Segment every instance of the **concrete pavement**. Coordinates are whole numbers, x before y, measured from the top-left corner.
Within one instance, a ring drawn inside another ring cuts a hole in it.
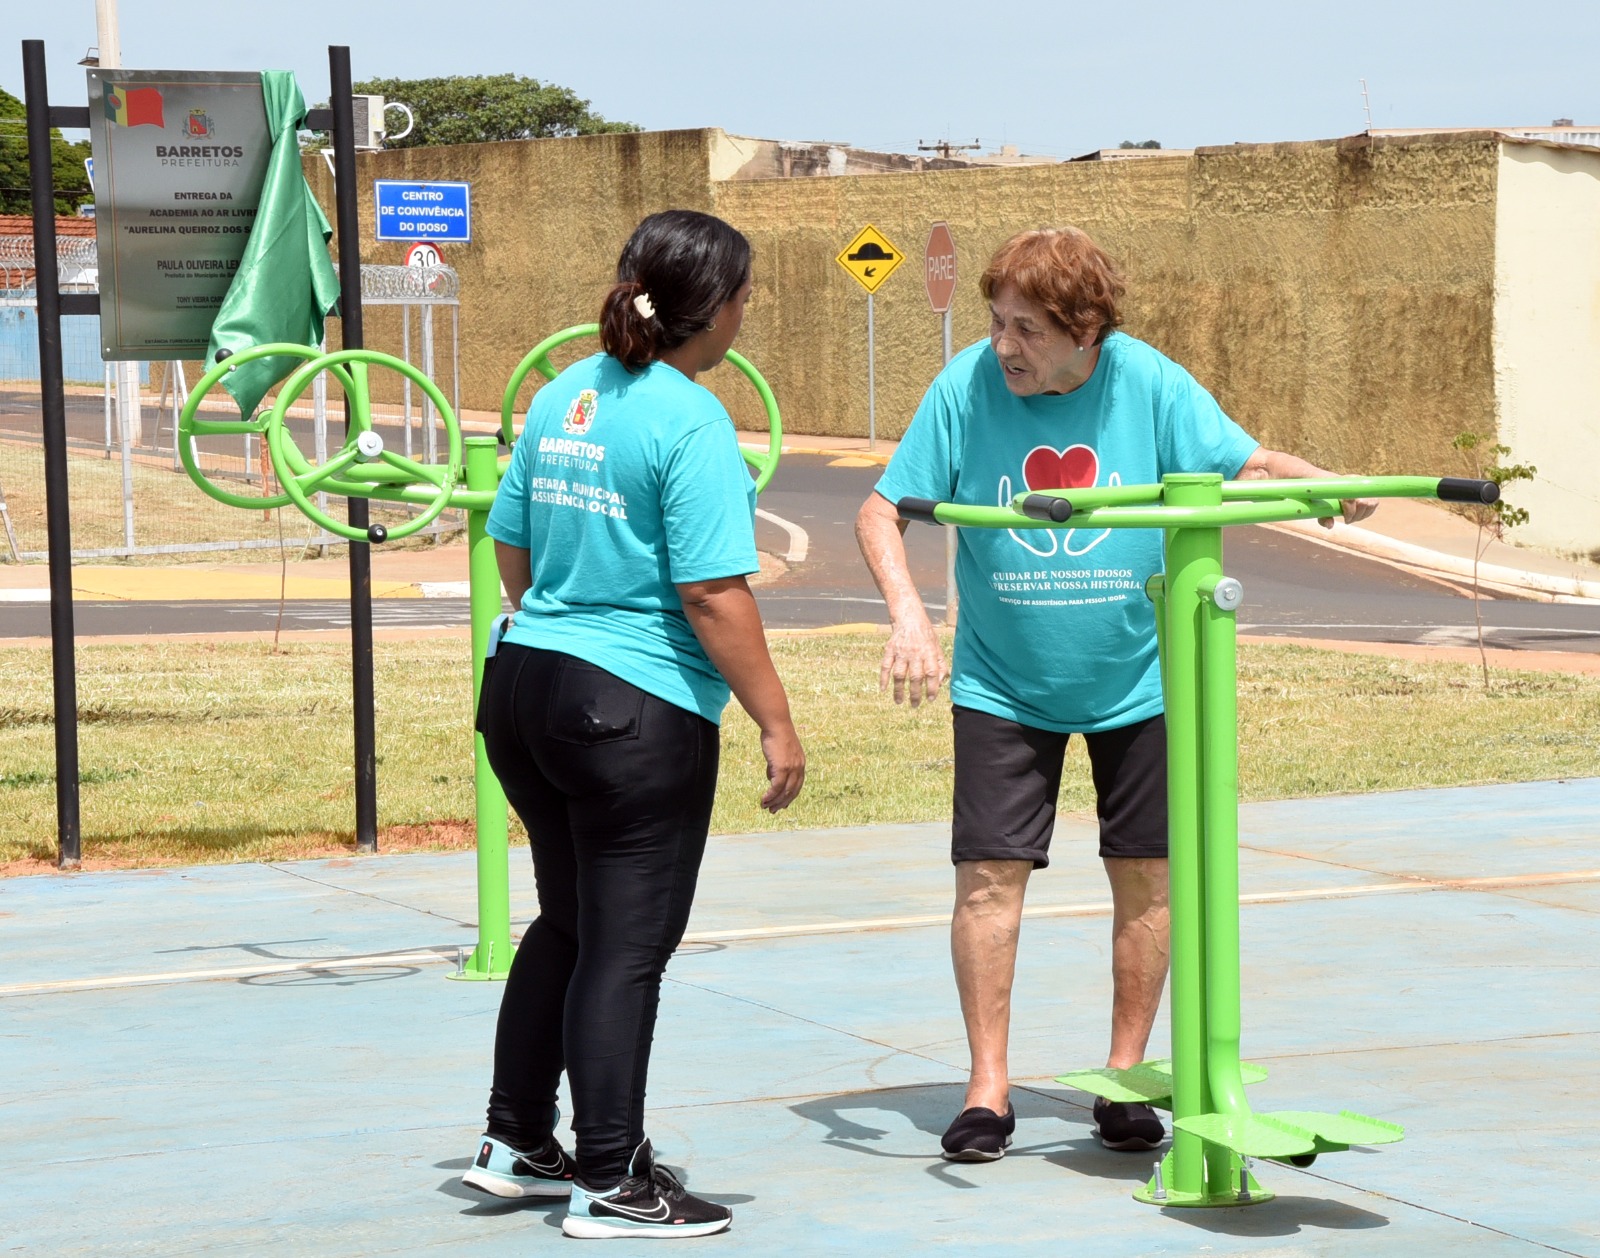
[[[1017,1143],[994,1165],[952,1165],[937,1157],[938,1135],[959,1107],[966,1052],[948,966],[949,865],[943,824],[713,838],[689,937],[669,968],[648,1100],[648,1130],[666,1163],[688,1167],[691,1188],[734,1208],[734,1230],[697,1246],[728,1254],[1027,1255],[1482,1256],[1600,1255],[1593,1185],[1600,1134],[1587,1112],[1600,1039],[1593,966],[1600,944],[1600,875],[1594,853],[1600,779],[1248,805],[1241,811],[1244,1051],[1270,1073],[1250,1094],[1261,1110],[1348,1108],[1406,1126],[1401,1144],[1324,1155],[1308,1170],[1259,1161],[1254,1172],[1276,1199],[1239,1209],[1153,1209],[1130,1198],[1156,1155],[1110,1153],[1093,1140],[1089,1097],[1052,1079],[1103,1060],[1108,1002],[1108,905],[1088,826],[1063,819],[1054,864],[1031,885],[1012,1033]],[[0,1169],[0,1255],[522,1255],[562,1249],[560,1206],[498,1202],[458,1184],[481,1126],[499,985],[446,980],[475,934],[470,853],[27,877],[0,882]],[[532,907],[531,876],[521,851],[513,852],[513,913],[520,929]],[[638,1242],[617,1241],[605,1253],[643,1253]],[[1165,1052],[1164,1015],[1152,1053]]]

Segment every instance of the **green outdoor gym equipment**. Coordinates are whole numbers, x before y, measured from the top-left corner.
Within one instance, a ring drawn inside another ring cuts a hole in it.
[[[1166,475],[1161,484],[1020,493],[1008,507],[972,506],[907,498],[896,504],[903,519],[977,528],[1163,528],[1166,568],[1145,584],[1155,611],[1167,730],[1171,960],[1170,986],[1171,1058],[1147,1061],[1126,1069],[1089,1069],[1060,1076],[1058,1081],[1113,1101],[1146,1103],[1172,1110],[1173,1144],[1135,1199],[1163,1206],[1237,1206],[1272,1199],[1251,1174],[1247,1159],[1262,1158],[1306,1166],[1320,1153],[1399,1141],[1403,1127],[1348,1111],[1252,1113],[1243,1086],[1266,1077],[1262,1068],[1240,1061],[1240,1005],[1236,623],[1243,587],[1222,569],[1222,529],[1227,526],[1338,516],[1340,499],[1409,497],[1487,503],[1499,496],[1494,483],[1450,478],[1390,477],[1227,482],[1215,474]]]
[[[480,693],[490,628],[502,609],[502,588],[486,521],[509,456],[500,456],[499,445],[513,445],[512,408],[527,373],[536,368],[549,380],[558,373],[547,361],[550,350],[575,338],[597,333],[598,324],[565,329],[542,342],[522,360],[505,392],[502,436],[462,436],[458,419],[436,383],[408,362],[376,351],[352,349],[329,353],[314,347],[284,343],[263,344],[226,357],[199,379],[181,413],[178,427],[180,460],[200,490],[226,505],[255,510],[293,505],[331,534],[356,542],[380,542],[416,534],[447,508],[466,512],[474,704]],[[478,944],[455,977],[474,980],[505,979],[511,962],[507,800],[487,761],[481,735],[473,735],[478,905]],[[445,463],[423,463],[387,450],[373,423],[368,371],[376,365],[397,372],[424,390],[445,428]],[[285,380],[271,409],[248,420],[221,421],[199,417],[200,402],[228,373],[251,361],[273,357],[304,360]],[[198,464],[193,438],[247,434],[263,439],[282,492],[252,496],[234,492],[209,480]],[[288,423],[288,411],[322,371],[327,371],[344,391],[348,404],[348,434],[344,446],[321,465],[314,465],[297,446]],[[356,528],[319,508],[313,497],[319,493],[374,499],[418,509],[405,523]],[[758,389],[769,423],[769,447],[764,453],[741,452],[755,471],[758,492],[770,482],[781,453],[781,422],[776,401],[764,378],[741,356],[731,351],[726,356]]]

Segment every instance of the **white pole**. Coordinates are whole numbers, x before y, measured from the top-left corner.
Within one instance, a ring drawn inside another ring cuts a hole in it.
[[[412,456],[412,406],[411,381],[409,376],[403,376],[403,403],[404,453],[408,458]],[[410,363],[410,304],[401,304],[403,326],[402,357],[405,362]]]
[[[119,409],[119,418],[122,424],[120,435],[121,439],[121,461],[123,500],[124,542],[126,548],[130,553],[134,547],[134,498],[132,452],[132,435],[130,431],[128,413]]]
[[[120,434],[125,442],[142,444],[142,414],[140,409],[138,363],[123,361],[116,364],[116,392]],[[100,68],[114,69],[121,66],[120,39],[116,0],[96,0],[97,44]]]
[[[181,360],[169,360],[165,365],[163,389],[163,398],[168,387],[172,389],[171,402],[173,450],[173,471],[181,470],[181,462],[179,450],[179,425],[182,407],[187,402],[187,392]],[[157,404],[157,423],[159,428],[160,402]]]
[[[432,380],[434,371],[434,344],[432,304],[424,303],[421,308],[421,353],[423,374]],[[437,435],[435,428],[435,410],[430,396],[424,391],[422,401],[422,412],[425,428],[424,447],[424,460],[431,464],[436,460]]]
[[[96,0],[97,44],[99,65],[104,68],[117,68],[121,66],[119,25],[116,0]]]
[[[869,402],[869,451],[876,451],[875,423],[875,382],[874,303],[873,296],[870,292],[867,297],[868,382]]]

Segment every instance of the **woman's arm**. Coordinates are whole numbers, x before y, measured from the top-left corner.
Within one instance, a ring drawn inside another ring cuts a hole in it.
[[[805,755],[791,718],[787,696],[770,658],[757,605],[744,576],[738,576],[676,585],[687,620],[711,661],[727,681],[735,697],[757,725],[769,783],[760,805],[772,813],[787,807],[800,792],[805,776]]]
[[[520,608],[523,596],[531,586],[531,553],[528,549],[516,547],[496,539],[494,544],[496,561],[501,583],[514,611]]]
[[[1236,479],[1306,479],[1331,477],[1337,474],[1323,470],[1296,456],[1258,446],[1238,472]],[[1349,499],[1340,501],[1344,522],[1352,524],[1373,514],[1379,505],[1377,499]],[[1319,522],[1330,529],[1333,524],[1333,519],[1324,517]]]
[[[903,536],[905,526],[894,505],[876,491],[869,496],[858,513],[855,529],[859,546],[871,574],[884,599],[891,618],[891,631],[880,666],[880,693],[893,684],[893,698],[896,703],[908,700],[912,707],[935,696],[947,672],[946,661],[936,633],[909,572]]]

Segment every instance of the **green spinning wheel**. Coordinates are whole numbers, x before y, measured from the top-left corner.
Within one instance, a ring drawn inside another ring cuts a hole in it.
[[[250,509],[271,509],[291,504],[331,534],[352,540],[378,542],[406,537],[429,526],[448,505],[466,506],[457,493],[464,458],[459,422],[437,385],[417,368],[393,356],[367,350],[346,350],[330,353],[298,344],[270,343],[229,356],[206,373],[195,386],[179,418],[179,456],[190,478],[209,496],[228,505]],[[447,457],[443,464],[423,464],[387,449],[372,422],[369,370],[373,365],[394,370],[421,388],[433,403],[446,429]],[[306,360],[286,380],[272,409],[247,420],[218,421],[199,417],[199,406],[211,389],[241,364],[267,357],[291,357]],[[295,443],[288,422],[288,411],[324,369],[334,377],[350,402],[350,434],[343,448],[321,465],[313,465]],[[207,478],[198,463],[193,437],[244,434],[262,436],[282,492],[269,495],[246,495],[222,488]],[[391,501],[423,509],[393,528],[378,524],[359,529],[321,509],[313,499],[318,492]]]

